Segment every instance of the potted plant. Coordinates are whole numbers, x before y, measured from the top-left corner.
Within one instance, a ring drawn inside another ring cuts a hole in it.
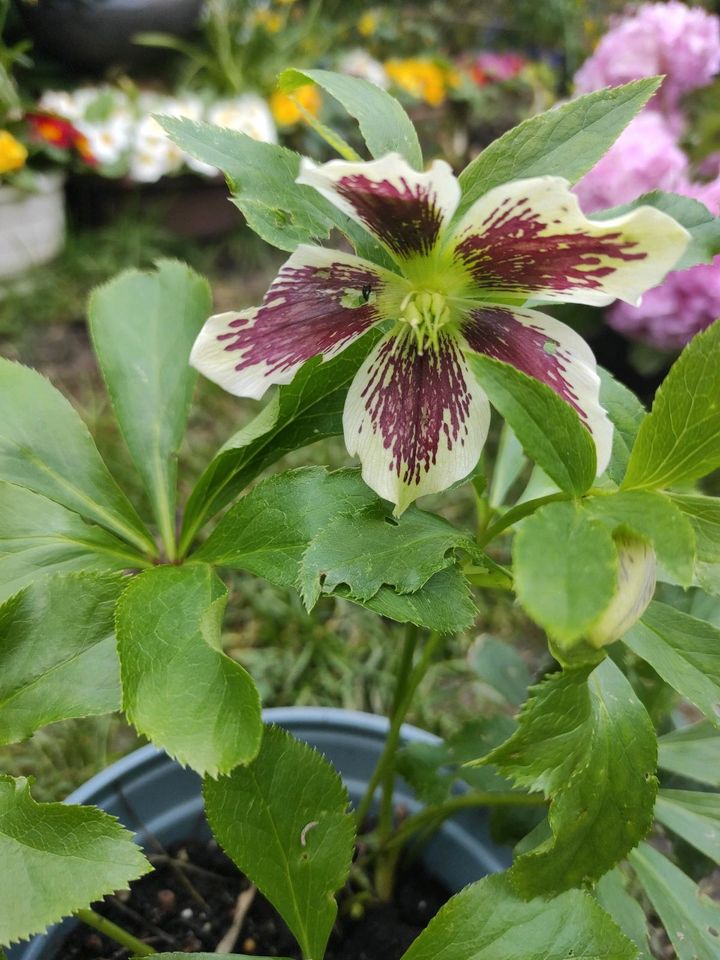
[[[224,170],[247,221],[265,240],[293,252],[259,308],[211,317],[207,284],[181,263],[161,262],[154,273],[126,272],[93,294],[89,313],[92,338],[121,430],[149,497],[156,534],[120,490],[71,406],[37,372],[0,362],[0,509],[7,540],[0,625],[0,732],[8,742],[58,719],[121,709],[140,733],[202,777],[205,813],[218,843],[288,924],[294,956],[322,960],[338,913],[362,926],[394,899],[403,858],[459,808],[503,806],[542,814],[516,848],[510,870],[471,882],[447,902],[403,954],[404,960],[584,957],[629,960],[648,950],[644,918],[630,892],[642,888],[683,960],[717,953],[720,911],[673,862],[645,841],[654,818],[715,858],[719,851],[703,838],[718,812],[718,795],[701,789],[658,789],[657,767],[717,787],[718,718],[717,627],[677,605],[651,601],[658,580],[717,592],[718,500],[692,487],[719,465],[720,324],[695,339],[673,367],[648,414],[628,390],[596,371],[591,353],[575,333],[526,302],[636,297],[683,257],[702,261],[718,250],[718,222],[709,216],[700,223],[681,197],[657,194],[613,220],[587,220],[567,186],[587,170],[658,86],[656,78],[594,93],[510,130],[456,178],[441,160],[425,171],[415,131],[396,100],[364,81],[319,71],[290,71],[281,79],[287,92],[312,80],[356,116],[372,160],[362,160],[333,131],[322,131],[343,159],[320,165],[278,146],[187,120],[162,120],[179,147]],[[334,594],[407,625],[384,744],[365,788],[344,784],[328,760],[278,725],[264,724],[253,678],[221,650],[221,627],[227,592],[217,569],[238,569],[299,590],[308,608]],[[0,889],[0,942],[17,942],[71,913],[114,937],[138,957],[156,949],[87,906],[146,872],[150,866],[128,832],[96,808],[33,803],[26,781],[0,778],[0,850],[13,878]],[[509,593],[546,632],[555,663],[505,731],[472,726],[450,742],[402,746],[402,725],[444,635],[473,622],[473,588]],[[195,380],[186,359],[235,394],[259,397],[272,382],[280,388],[255,420],[228,440],[199,479],[177,522],[176,465]],[[301,468],[272,475],[242,493],[285,452],[342,432],[363,471]],[[414,504],[417,496],[469,482],[478,503],[475,528],[461,529]],[[656,687],[674,689],[708,719],[659,739],[645,701]],[[488,397],[506,422],[503,444],[488,486],[476,468],[489,423]],[[400,770],[427,804],[402,811],[394,794]],[[316,245],[335,228],[348,236],[359,256]],[[515,490],[525,457],[537,465],[527,490]],[[656,673],[647,683],[635,681],[645,664]]]

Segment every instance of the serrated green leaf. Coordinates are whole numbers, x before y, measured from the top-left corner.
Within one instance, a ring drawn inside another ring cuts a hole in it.
[[[639,952],[638,960],[652,960],[650,950],[646,917],[640,904],[627,890],[624,877],[620,869],[616,867],[601,878],[598,883],[595,891],[599,903],[637,948]]]
[[[480,763],[494,763],[502,774],[533,791],[541,790],[551,802],[549,820],[553,836],[516,860],[510,874],[523,896],[553,895],[574,886],[580,886],[596,880],[618,863],[650,830],[657,785],[655,774],[657,751],[655,733],[649,717],[624,675],[608,658],[590,672],[588,668],[555,674],[534,689],[520,715],[518,731],[505,743],[487,755]]]
[[[336,588],[335,595],[359,604],[383,616],[401,623],[410,623],[445,634],[458,633],[471,627],[477,616],[477,610],[468,582],[456,566],[441,571],[429,579],[421,589],[412,594],[398,594],[392,587],[383,586],[369,599],[360,601],[341,588]]]
[[[590,515],[604,523],[613,531],[623,528],[635,532],[653,545],[658,560],[675,581],[684,587],[692,584],[695,556],[695,535],[691,524],[670,499],[657,491],[632,490],[589,498],[586,502],[586,508]]]
[[[334,894],[345,884],[352,858],[354,839],[354,819],[348,811],[349,798],[338,774],[321,754],[278,727],[270,726],[265,729],[259,754],[248,767],[237,767],[230,776],[216,780],[206,779],[204,789],[207,815],[215,836],[228,854],[279,912],[300,944],[305,958],[322,958],[337,912]]]
[[[720,499],[699,495],[672,494],[671,498],[687,518],[694,529],[696,540],[696,552],[695,575],[697,584],[705,591],[715,596],[720,595]]]
[[[468,663],[475,675],[499,694],[508,705],[519,706],[526,698],[528,688],[531,682],[531,674],[525,662],[512,644],[485,633],[473,646],[468,656]]]
[[[569,960],[635,960],[638,953],[631,943],[589,894],[579,891],[569,891],[549,901],[542,898],[525,901],[519,897],[505,873],[485,878],[467,887],[445,904],[403,956],[401,960]]]
[[[0,479],[21,486],[46,497],[111,531],[144,552],[155,552],[155,545],[134,509],[108,471],[85,425],[65,397],[36,371],[0,357]]]
[[[706,856],[720,864],[720,795],[713,793],[685,790],[661,789],[658,794],[655,810],[656,819],[685,840]]]
[[[658,742],[658,763],[661,768],[708,785],[720,788],[720,734],[707,720],[696,724],[678,729],[660,738]]]
[[[186,508],[183,526],[182,547],[187,548],[204,521],[230,502],[268,466],[289,452],[322,439],[342,433],[342,414],[348,387],[363,360],[380,335],[375,330],[370,332],[325,365],[316,357],[304,365],[291,384],[280,387],[270,402],[250,424],[230,438],[207,467],[193,491]]]
[[[593,92],[531,118],[506,133],[479,154],[459,176],[463,194],[460,211],[464,212],[483,194],[497,185],[517,179],[547,175],[562,176],[574,183],[591,169],[601,158],[627,125],[657,90],[661,78],[646,78],[620,86]]]
[[[40,577],[58,573],[106,571],[119,571],[144,564],[143,559],[124,543],[100,527],[85,522],[76,514],[48,499],[16,485],[0,481],[0,603]]]
[[[713,259],[720,251],[720,218],[714,216],[704,204],[692,198],[659,190],[655,190],[642,195],[629,203],[593,214],[592,219],[605,220],[631,212],[639,207],[650,206],[669,215],[684,227],[690,234],[690,242],[684,254],[675,266],[676,270],[686,269],[695,265],[705,263],[712,263]]]
[[[44,725],[65,719],[103,714],[117,710],[120,705],[120,689],[114,631],[114,607],[127,581],[118,576],[91,574],[67,574],[44,578],[28,586],[0,606],[0,744],[23,740]]]
[[[390,510],[381,502],[377,501],[351,514],[337,516],[315,534],[302,558],[299,582],[301,593],[307,607],[312,609],[322,592],[330,593],[343,583],[354,598],[363,601],[372,598],[383,585],[389,585],[401,594],[412,593],[420,589],[433,575],[455,563],[457,549],[477,554],[476,547],[467,535],[439,517],[414,507],[407,509],[399,519],[392,519]]]
[[[407,114],[398,101],[381,88],[367,80],[326,70],[289,69],[280,74],[278,82],[281,89],[289,93],[310,81],[316,83],[340,103],[350,115],[358,121],[362,135],[372,156],[378,158],[392,152],[400,153],[417,170],[423,170],[422,150],[415,129]]]
[[[563,491],[580,496],[592,485],[596,474],[596,456],[594,442],[576,412],[549,387],[535,379],[526,375],[511,365],[482,354],[468,353],[467,358],[472,371],[496,408],[512,428],[526,453]]]
[[[518,598],[531,617],[561,643],[570,643],[583,635],[606,608],[615,592],[617,580],[617,552],[610,533],[605,525],[591,516],[580,504],[573,502],[558,502],[545,505],[522,523],[514,539],[513,550],[515,586]]]
[[[258,752],[262,730],[259,695],[248,673],[221,650],[220,633],[227,591],[208,565],[189,564],[158,567],[137,577],[123,595],[117,609],[117,632],[123,694],[123,709],[137,730],[184,764],[210,776],[231,771],[237,764],[249,762]]]
[[[632,448],[641,424],[646,415],[646,411],[638,398],[627,388],[616,380],[604,368],[597,368],[601,379],[600,396],[600,404],[606,411],[614,426],[611,458],[606,471],[608,476],[616,483],[621,483],[624,477]]]
[[[654,848],[647,844],[643,844],[630,855],[630,862],[665,928],[677,954],[677,960],[717,960],[720,950],[720,907],[700,891],[695,883]]]
[[[194,340],[211,311],[212,303],[208,283],[183,263],[160,260],[154,273],[128,270],[93,292],[89,304],[89,322],[93,343],[120,428],[147,492],[167,549],[174,555],[178,451],[185,432],[196,374],[188,362]]]
[[[159,121],[170,137],[180,148],[194,157],[222,170],[230,183],[233,201],[244,215],[250,228],[269,244],[291,253],[302,243],[316,243],[328,237],[333,229],[340,229],[353,243],[360,255],[385,263],[388,259],[370,235],[312,188],[295,182],[299,173],[300,155],[280,145],[258,141],[240,132],[212,125],[174,117],[159,117]]]
[[[152,869],[130,834],[115,819],[97,808],[56,803],[37,803],[31,798],[28,780],[0,776],[0,856],[4,877],[11,880],[0,884],[0,942],[7,944],[44,931],[47,926],[115,890],[126,888],[130,882]]]
[[[716,726],[720,727],[720,630],[713,625],[677,610],[666,604],[655,602],[650,605],[641,619],[623,638],[623,642],[638,656],[650,664],[665,682],[694,704]]]
[[[623,484],[625,488],[664,488],[706,476],[720,465],[720,322],[716,322],[705,331],[695,336],[671,369],[656,395],[651,412],[642,423],[632,452]]]
[[[322,467],[308,467],[284,472],[262,481],[227,512],[204,545],[194,554],[195,558],[214,564],[242,569],[284,586],[291,586],[297,583],[302,557],[314,535],[341,512],[354,512],[378,500],[363,481],[358,470],[342,470],[331,473]]]

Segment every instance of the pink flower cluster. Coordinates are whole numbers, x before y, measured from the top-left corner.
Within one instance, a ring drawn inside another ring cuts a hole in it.
[[[673,121],[680,106],[680,98],[689,91],[707,85],[720,69],[720,19],[699,7],[690,7],[679,0],[644,4],[632,15],[616,19],[595,50],[575,76],[577,93],[591,92],[606,86],[615,86],[640,77],[663,75],[667,76],[654,105]]]
[[[626,203],[643,194],[657,189],[686,195],[704,203],[713,214],[720,215],[720,167],[717,156],[703,172],[715,178],[708,184],[693,183],[688,158],[676,141],[685,126],[680,104],[683,93],[707,84],[720,69],[720,18],[676,0],[642,5],[634,14],[616,21],[575,77],[578,94],[660,73],[667,74],[661,91],[631,123],[601,161],[575,186],[584,210],[591,212]],[[681,349],[693,336],[720,316],[720,256],[712,264],[697,266],[689,270],[671,273],[662,285],[646,293],[639,307],[618,303],[608,311],[609,325],[629,336],[668,350]]]

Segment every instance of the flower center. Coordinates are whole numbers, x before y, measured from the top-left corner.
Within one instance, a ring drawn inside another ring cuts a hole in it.
[[[423,355],[426,345],[437,350],[439,331],[450,322],[451,313],[446,301],[446,297],[439,293],[423,290],[409,292],[401,302],[399,321],[408,325],[417,342],[418,354]]]

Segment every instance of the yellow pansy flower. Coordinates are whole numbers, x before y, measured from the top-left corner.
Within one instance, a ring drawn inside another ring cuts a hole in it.
[[[313,84],[309,84],[294,90],[291,96],[277,89],[270,98],[270,107],[276,122],[279,126],[291,126],[301,121],[302,113],[295,100],[307,111],[314,116],[318,116],[322,103],[322,99],[318,88]]]
[[[4,130],[0,130],[0,174],[10,172],[22,168],[25,164],[28,154],[26,148],[8,131]]]
[[[430,105],[437,106],[444,102],[447,90],[447,78],[444,69],[434,61],[415,58],[389,60],[385,64],[385,69],[388,75],[396,85],[411,95],[423,100]]]

